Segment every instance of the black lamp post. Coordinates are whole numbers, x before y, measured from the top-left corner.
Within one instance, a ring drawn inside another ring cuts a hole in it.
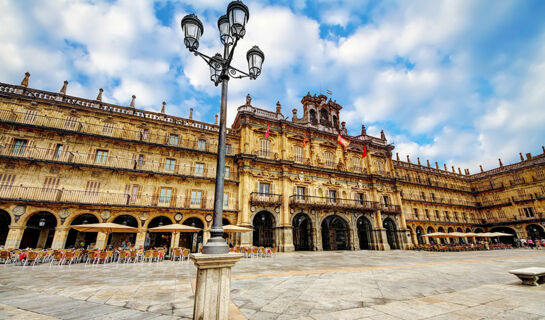
[[[228,82],[230,78],[243,78],[247,77],[254,81],[260,75],[264,56],[263,52],[256,46],[247,51],[248,73],[231,66],[234,50],[238,42],[246,33],[245,27],[249,17],[248,7],[240,1],[232,1],[227,8],[227,14],[222,16],[218,20],[218,28],[220,35],[220,40],[224,47],[223,55],[218,53],[211,57],[197,51],[199,44],[199,40],[203,33],[203,24],[194,14],[186,15],[181,21],[181,26],[184,33],[184,43],[188,50],[201,58],[210,66],[210,79],[217,87],[221,82],[222,88],[221,97],[219,139],[218,147],[214,209],[214,218],[211,230],[211,237],[203,249],[203,254],[220,254],[228,252],[228,246],[223,236],[222,216],[223,208],[225,161],[225,154],[226,118]]]

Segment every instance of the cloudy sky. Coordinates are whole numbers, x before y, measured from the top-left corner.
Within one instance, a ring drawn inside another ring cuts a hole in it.
[[[351,135],[358,135],[363,122],[375,136],[383,129],[403,159],[407,155],[469,169],[476,173],[479,163],[489,169],[497,166],[497,159],[501,157],[505,165],[519,160],[518,152],[538,154],[545,142],[545,0],[498,0],[407,1],[323,0],[246,1],[251,11],[246,36],[240,43],[235,56],[235,65],[246,70],[245,52],[253,45],[259,45],[266,55],[262,76],[256,80],[230,80],[228,121],[229,125],[247,93],[253,95],[253,106],[273,110],[277,100],[281,102],[284,114],[289,117],[293,108],[301,109],[300,99],[307,93],[333,92],[332,98],[343,106],[341,121],[346,121]],[[114,1],[54,1],[0,0],[0,82],[19,84],[25,71],[31,72],[30,87],[58,92],[64,80],[69,80],[68,94],[95,99],[99,88],[104,88],[104,101],[128,106],[133,93],[139,108],[158,111],[162,101],[167,101],[167,113],[187,117],[191,106],[195,109],[194,118],[212,123],[219,108],[219,90],[208,79],[208,69],[202,60],[188,53],[183,44],[180,20],[187,13],[196,13],[204,23],[205,29],[200,49],[210,54],[220,51],[216,20],[225,11],[228,1],[217,0],[147,1],[128,0]]]

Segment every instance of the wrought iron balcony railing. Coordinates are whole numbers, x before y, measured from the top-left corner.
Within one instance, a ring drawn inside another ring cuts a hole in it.
[[[377,203],[370,201],[351,199],[338,198],[326,197],[312,196],[302,195],[291,195],[290,198],[290,206],[295,207],[304,207],[327,208],[331,208],[365,210],[377,210]]]
[[[0,185],[0,200],[28,201],[81,204],[119,206],[150,207],[159,207],[183,209],[199,209],[212,210],[214,205],[214,199],[205,197],[189,197],[181,195],[169,195],[171,196],[157,194],[153,195],[145,194],[135,194],[82,190],[70,190],[66,189],[21,186]],[[237,206],[236,201],[228,201],[225,210],[237,210]]]
[[[68,117],[64,118],[58,118],[37,114],[30,114],[9,110],[2,110],[0,113],[0,122],[9,123],[14,123],[58,129],[72,132],[76,132],[133,141],[140,141],[152,144],[176,147],[206,152],[217,153],[217,141],[198,142],[200,140],[184,139],[181,136],[171,137],[171,133],[165,133],[161,134],[149,132],[145,129],[135,130],[112,125],[108,123],[106,124],[93,124]],[[227,151],[231,151],[226,154],[236,154],[238,149],[230,146]]]
[[[256,192],[252,192],[250,195],[250,204],[255,205],[259,204],[264,205],[280,205],[282,201],[282,196],[281,194],[261,193]]]
[[[36,160],[54,161],[75,164],[81,164],[109,168],[136,170],[157,173],[162,173],[187,176],[210,178],[215,178],[215,168],[208,168],[205,166],[191,166],[187,164],[180,164],[181,159],[177,159],[176,163],[165,163],[165,161],[142,160],[131,158],[127,158],[120,156],[107,155],[101,156],[75,151],[62,151],[54,149],[31,147],[18,148],[16,149],[12,146],[0,147],[0,156]],[[225,177],[227,179],[236,180],[238,177],[236,169],[230,167],[229,171]]]

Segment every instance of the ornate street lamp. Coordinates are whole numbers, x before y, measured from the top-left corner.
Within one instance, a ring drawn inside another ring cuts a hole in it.
[[[263,52],[256,46],[247,51],[248,73],[231,66],[234,51],[238,43],[244,36],[246,32],[246,24],[249,18],[249,12],[247,6],[239,0],[229,3],[226,14],[220,17],[217,24],[221,42],[224,47],[223,55],[219,53],[211,57],[198,51],[199,40],[204,31],[202,22],[193,14],[185,16],[181,21],[181,26],[184,33],[184,44],[190,51],[204,60],[210,68],[210,79],[217,87],[221,82],[222,88],[220,110],[220,122],[214,205],[214,218],[211,230],[211,237],[203,249],[203,254],[219,254],[228,252],[228,246],[223,236],[223,230],[222,221],[224,189],[225,157],[226,115],[228,81],[232,78],[249,78],[253,81],[260,75],[264,58]]]

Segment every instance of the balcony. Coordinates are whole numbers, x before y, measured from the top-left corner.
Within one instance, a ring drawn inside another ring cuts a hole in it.
[[[97,161],[95,154],[91,154],[74,151],[58,151],[54,149],[50,149],[33,147],[28,147],[18,152],[13,152],[13,146],[5,146],[0,148],[0,157],[21,158],[19,159],[34,160],[51,161],[70,164],[77,164],[107,168],[131,170],[144,171],[154,173],[207,178],[215,178],[216,175],[215,168],[197,167],[184,164],[180,164],[176,160],[176,164],[170,167],[165,165],[164,161],[143,160],[141,161],[131,158],[127,158],[120,156],[107,155]],[[230,168],[229,174],[225,178],[229,180],[236,180],[238,177],[237,171]]]
[[[282,201],[282,194],[260,193],[256,192],[252,192],[250,195],[250,204],[253,205],[265,205],[276,206],[281,205]]]
[[[397,205],[387,204],[379,203],[377,206],[377,207],[380,211],[384,213],[399,214],[401,213],[401,206]]]
[[[335,198],[314,196],[298,195],[291,195],[290,198],[290,207],[305,207],[322,209],[331,209],[335,208],[342,209],[365,210],[372,211],[377,209],[376,202],[351,199]]]
[[[170,133],[159,134],[141,130],[134,130],[108,124],[93,124],[75,119],[61,118],[57,118],[36,114],[30,116],[25,113],[8,110],[2,110],[0,113],[0,122],[8,123],[12,123],[64,130],[64,131],[81,133],[90,135],[94,135],[131,141],[138,141],[146,143],[212,153],[217,153],[217,141],[207,141],[206,145],[199,144],[198,140],[182,139],[170,140]],[[191,127],[202,129],[206,126],[210,126],[209,130],[216,132],[215,127],[203,123],[198,126],[193,125],[198,122],[190,120],[185,120],[191,122]],[[237,153],[238,149],[231,147],[228,155]],[[185,125],[184,121],[175,124]],[[141,111],[134,111],[137,113]]]
[[[426,202],[435,204],[448,205],[458,206],[471,207],[475,207],[476,203],[462,199],[456,199],[445,197],[438,197],[424,196],[420,194],[402,193],[402,201],[413,201]]]
[[[180,209],[195,209],[212,210],[214,206],[214,198],[205,198],[191,199],[190,197],[182,196],[161,197],[158,195],[143,194],[138,196],[125,193],[106,192],[49,188],[21,186],[0,185],[0,200],[24,201],[47,202],[77,204],[102,205],[114,206],[143,207],[171,208]],[[237,210],[236,201],[231,201],[223,208],[226,210]]]

